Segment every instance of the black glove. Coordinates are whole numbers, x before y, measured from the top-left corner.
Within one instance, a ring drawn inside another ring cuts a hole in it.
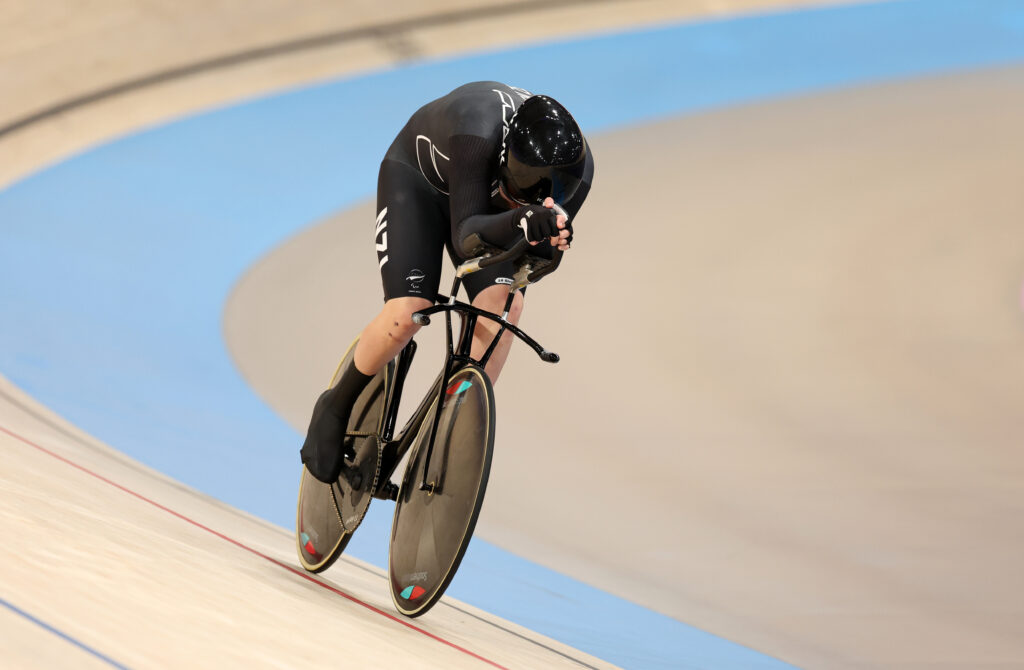
[[[543,242],[552,237],[557,237],[560,231],[557,226],[557,213],[553,209],[537,205],[528,205],[518,208],[515,213],[514,225],[518,227],[528,242]]]

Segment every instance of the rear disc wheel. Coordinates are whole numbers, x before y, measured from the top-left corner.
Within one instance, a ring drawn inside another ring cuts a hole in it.
[[[381,461],[381,445],[379,437],[383,416],[386,393],[393,378],[394,362],[387,365],[362,391],[351,412],[347,429],[351,433],[362,433],[357,437],[350,437],[356,456],[354,461],[346,463],[337,481],[330,484],[319,481],[303,466],[297,513],[296,540],[300,562],[308,572],[321,572],[331,566],[342,553],[366,513],[379,477]],[[352,343],[329,386],[334,388],[346,366],[352,364],[356,342]]]

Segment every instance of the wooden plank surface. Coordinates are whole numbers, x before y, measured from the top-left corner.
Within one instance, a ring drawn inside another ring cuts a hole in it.
[[[0,187],[52,162],[118,135],[199,110],[287,88],[352,74],[413,59],[466,52],[580,34],[747,11],[833,4],[838,0],[600,0],[596,2],[516,0],[498,3],[475,0],[432,0],[429,4],[402,0],[388,3],[266,0],[173,1],[97,0],[93,2],[8,0],[0,6],[0,129],[84,96],[167,72],[257,50],[272,50],[271,57],[246,57],[229,65],[202,69],[117,93],[62,112],[0,136]],[[318,42],[314,48],[274,51],[283,45],[341,33],[339,39]]]
[[[600,182],[575,223],[576,240],[559,273],[530,290],[522,325],[563,358],[558,366],[545,366],[517,345],[496,389],[500,416],[530,414],[531,420],[501,422],[486,505],[476,532],[489,541],[708,631],[807,668],[923,667],[935,662],[970,668],[1024,666],[1024,535],[1020,533],[1024,379],[1024,318],[1021,301],[1024,260],[1023,150],[1024,69],[1012,67],[758,103],[592,137]],[[337,351],[337,333],[356,333],[379,305],[375,257],[363,233],[375,215],[367,202],[293,238],[250,270],[228,302],[224,329],[238,367],[258,393],[299,431]],[[439,331],[421,330],[421,352],[440,351]],[[556,403],[527,403],[541,387]],[[431,361],[410,386],[427,386]],[[523,480],[544,495],[521,496]],[[330,308],[337,295],[345,295],[346,310]],[[287,328],[293,323],[317,323],[317,329]],[[281,355],[303,350],[303,361]]]
[[[130,667],[337,667],[338,663],[359,667],[612,667],[603,662],[451,599],[443,600],[425,619],[407,620],[394,612],[383,571],[344,555],[325,577],[311,576],[300,569],[291,533],[223,505],[124,458],[41,408],[11,384],[0,378],[0,449],[5,456],[0,471],[0,524],[5,540],[0,549],[4,601],[117,663]],[[88,652],[8,609],[0,608],[0,656],[13,667],[111,667]]]

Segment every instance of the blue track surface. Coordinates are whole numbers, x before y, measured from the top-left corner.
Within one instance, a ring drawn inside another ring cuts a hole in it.
[[[1024,62],[1024,1],[919,0],[854,6],[667,27],[398,68],[229,107],[118,140],[25,179],[0,194],[0,372],[48,406],[128,455],[233,505],[284,526],[292,526],[297,482],[297,466],[298,436],[255,397],[232,366],[220,334],[221,311],[232,286],[251,264],[301,228],[374,193],[377,161],[410,113],[424,102],[468,80],[495,79],[558,96],[589,133],[749,101],[893,79]],[[474,542],[450,594],[626,667],[777,668],[786,665],[618,599],[479,542]],[[351,553],[384,566],[390,506],[378,505],[351,545]],[[371,220],[365,249],[338,249],[339,256],[371,253]],[[615,188],[602,182],[599,166],[594,188]],[[380,290],[374,276],[365,290]]]

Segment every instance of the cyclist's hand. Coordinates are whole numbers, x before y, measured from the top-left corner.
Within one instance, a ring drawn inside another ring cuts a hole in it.
[[[565,217],[556,213],[552,208],[554,200],[547,198],[543,205],[529,205],[521,207],[517,210],[515,224],[521,231],[526,240],[532,245],[536,245],[546,240],[553,246],[558,247],[563,239],[568,237],[569,232],[565,230]]]
[[[540,205],[527,205],[519,208],[516,213],[515,225],[520,229],[524,237],[531,245],[535,245],[547,238],[550,238],[558,234],[557,215],[550,209]]]
[[[556,217],[556,226],[558,229],[558,234],[550,237],[549,241],[551,246],[556,248],[560,251],[565,251],[569,249],[572,239],[572,230],[571,223],[567,221],[567,217],[559,213]],[[554,202],[552,198],[548,196],[543,203],[544,208],[553,208]]]

